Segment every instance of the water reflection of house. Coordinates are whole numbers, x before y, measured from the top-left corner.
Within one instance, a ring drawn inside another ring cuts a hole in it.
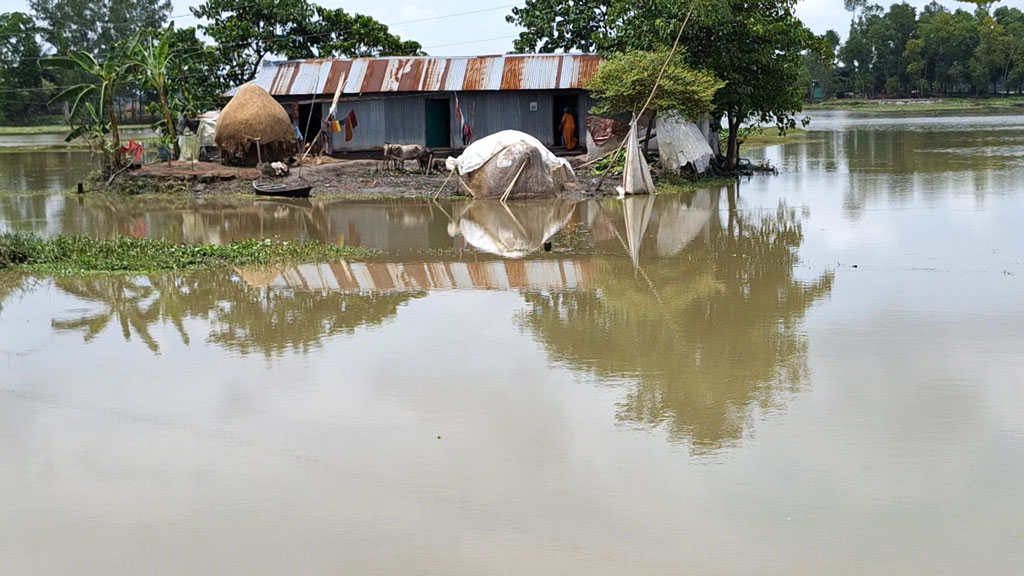
[[[443,217],[435,219],[435,212],[427,202],[371,203],[336,202],[320,204],[327,228],[334,235],[333,242],[363,247],[393,253],[409,251],[422,251],[434,248],[446,248],[453,245],[447,234],[446,221]]]
[[[570,259],[539,259],[535,260],[510,260],[403,263],[381,262],[347,262],[312,264],[284,268],[279,270],[253,269],[240,270],[240,276],[249,285],[303,291],[379,292],[420,292],[430,290],[484,290],[507,289],[538,290],[571,290],[585,288],[594,277],[594,265],[590,260]]]
[[[325,243],[359,246],[388,252],[417,251],[450,247],[452,243],[447,234],[445,220],[437,220],[429,204],[416,202],[386,203],[323,201],[262,201],[251,204],[191,209],[182,212],[182,233],[185,241],[195,243],[224,243],[256,237],[275,237],[284,239],[315,240]]]

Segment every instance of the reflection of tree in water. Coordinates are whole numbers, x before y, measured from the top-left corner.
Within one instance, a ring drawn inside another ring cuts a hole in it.
[[[311,347],[319,346],[324,337],[342,333],[352,333],[357,327],[381,323],[397,313],[398,307],[419,294],[374,292],[354,294],[345,294],[334,292],[287,292],[266,288],[249,287],[237,284],[241,288],[239,297],[221,304],[210,340],[224,348],[246,354],[258,351],[267,356],[291,351],[308,352]]]
[[[153,304],[154,288],[144,283],[128,277],[110,276],[87,276],[83,277],[57,277],[54,283],[62,290],[81,299],[102,304],[103,309],[95,313],[88,313],[78,318],[54,319],[51,324],[56,331],[82,331],[86,342],[90,341],[103,331],[115,320],[119,326],[125,339],[129,341],[133,330],[149,349],[155,353],[159,352],[159,346],[149,331],[149,327],[160,318],[159,308]]]
[[[769,409],[780,406],[786,394],[801,388],[807,380],[806,341],[798,325],[809,305],[830,292],[833,276],[827,272],[809,284],[794,279],[793,270],[803,235],[792,211],[780,209],[777,214],[746,223],[734,215],[726,231],[715,226],[675,257],[658,259],[641,265],[636,274],[628,258],[599,259],[593,282],[587,290],[527,294],[531,309],[524,315],[524,325],[539,338],[556,360],[611,378],[636,378],[636,383],[619,409],[620,420],[647,426],[665,425],[674,438],[687,438],[695,450],[713,449],[742,438],[754,408]]]
[[[304,292],[249,286],[237,278],[233,271],[225,270],[191,274],[186,276],[158,275],[143,277],[94,276],[56,278],[55,283],[60,289],[74,296],[103,306],[103,310],[76,318],[55,319],[52,324],[57,331],[83,331],[87,342],[113,323],[120,325],[124,338],[129,341],[133,332],[155,353],[159,353],[159,344],[150,333],[150,328],[157,322],[174,325],[185,344],[191,343],[184,321],[191,319],[209,320],[211,328],[207,341],[229,350],[245,354],[260,352],[269,357],[291,351],[305,353],[321,344],[324,338],[343,333],[351,333],[360,326],[378,324],[396,313],[399,306],[419,294]]]
[[[2,311],[4,304],[8,298],[17,293],[21,290],[25,284],[25,278],[21,273],[6,271],[0,271],[0,311]]]

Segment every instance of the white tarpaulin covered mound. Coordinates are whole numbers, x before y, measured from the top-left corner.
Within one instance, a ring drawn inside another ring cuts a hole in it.
[[[703,173],[707,168],[713,156],[713,152],[705,136],[697,125],[682,118],[669,116],[657,118],[657,139],[661,165],[667,170],[678,171],[687,164],[692,164],[694,170],[698,173]]]
[[[446,161],[447,169],[458,172],[460,187],[475,198],[519,198],[555,196],[562,191],[563,184],[576,178],[568,161],[554,155],[536,138],[519,131],[505,130],[475,141],[457,158],[449,157]]]

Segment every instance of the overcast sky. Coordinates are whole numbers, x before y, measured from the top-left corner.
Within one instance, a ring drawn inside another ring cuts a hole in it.
[[[512,49],[512,42],[518,30],[503,20],[513,4],[521,4],[522,0],[484,0],[480,2],[467,2],[463,0],[392,0],[384,1],[360,0],[356,1],[318,0],[319,4],[330,7],[344,7],[347,11],[367,14],[388,25],[403,38],[418,40],[431,55],[483,55],[504,53]],[[850,16],[843,8],[843,0],[802,0],[798,5],[797,14],[815,33],[819,34],[833,28],[845,38],[849,26]],[[188,12],[188,7],[198,5],[200,0],[174,0],[173,19],[179,27],[195,25],[196,21]],[[20,10],[28,11],[27,0],[0,0],[0,11]],[[1024,0],[1008,0],[1000,4],[1024,9]],[[453,17],[416,22],[411,21],[463,13],[471,11],[480,12]],[[939,0],[948,7],[973,7],[953,0]],[[919,8],[927,4],[927,0],[909,0],[909,3]],[[879,2],[886,7],[893,2]]]

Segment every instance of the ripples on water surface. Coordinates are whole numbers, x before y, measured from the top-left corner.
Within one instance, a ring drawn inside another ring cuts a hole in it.
[[[276,236],[369,246],[385,252],[381,259],[268,269],[215,270],[187,276],[32,278],[0,274],[0,491],[0,573],[214,572],[219,573],[524,573],[907,574],[1018,573],[1024,559],[1024,390],[1024,240],[1018,220],[1023,207],[1022,117],[867,120],[832,114],[806,141],[764,150],[782,175],[683,196],[574,202],[487,203],[178,201],[32,195],[0,197],[0,230],[159,237],[190,242],[224,242],[250,236]]]

